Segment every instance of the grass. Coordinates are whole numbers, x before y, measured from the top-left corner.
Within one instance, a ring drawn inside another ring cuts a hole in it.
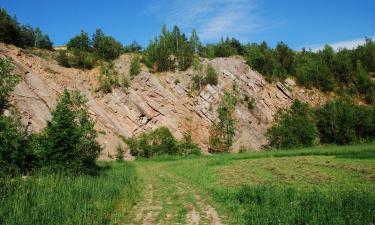
[[[0,195],[0,224],[7,225],[24,224],[22,225],[33,224],[53,225],[62,224],[70,225],[89,224],[109,224],[111,220],[114,221],[120,216],[116,213],[128,212],[135,202],[137,194],[137,183],[134,165],[127,163],[114,163],[112,164],[102,164],[103,168],[103,172],[98,176],[87,176],[73,177],[58,175],[49,175],[9,181],[3,185]]]
[[[200,224],[207,224],[213,221],[207,214],[207,206],[213,206],[225,224],[307,224],[315,225],[326,224],[375,224],[375,159],[375,144],[367,144],[341,147],[329,146],[283,151],[269,151],[256,153],[224,154],[208,156],[162,156],[147,160],[140,160],[130,163],[100,163],[103,169],[99,176],[87,176],[73,177],[57,175],[42,175],[6,181],[0,184],[0,224],[8,225],[19,224],[111,224],[136,224],[148,223],[168,224],[187,224],[193,210],[200,215]]]
[[[202,192],[222,215],[228,215],[228,224],[375,224],[375,163],[375,146],[371,144],[340,147],[330,146],[284,151],[272,151],[256,153],[248,153],[232,155],[226,154],[202,157],[191,157],[183,160],[177,157],[163,157],[147,162],[151,165],[156,165],[160,168],[182,178]]]

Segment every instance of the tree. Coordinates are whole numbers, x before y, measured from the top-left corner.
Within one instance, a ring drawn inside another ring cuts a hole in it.
[[[298,101],[294,101],[290,109],[283,109],[279,110],[275,118],[275,123],[267,132],[267,136],[269,140],[270,146],[277,148],[282,148],[286,149],[300,147],[308,147],[313,145],[317,142],[318,134],[317,129],[314,122],[312,109],[306,103],[302,103]]]
[[[97,134],[94,128],[94,122],[89,118],[86,105],[85,104],[87,100],[77,92],[71,93],[65,89],[54,111],[52,111],[52,120],[47,122],[47,127],[43,130],[41,138],[41,150],[37,153],[41,159],[42,166],[49,171],[54,172],[76,174],[96,173],[96,160],[101,150],[100,146],[96,141]]]
[[[70,50],[77,50],[87,52],[92,52],[93,48],[92,47],[92,43],[89,37],[88,33],[82,30],[80,34],[70,39],[67,45],[67,49]]]
[[[228,152],[232,144],[236,129],[236,121],[234,115],[234,111],[237,101],[237,97],[228,92],[225,92],[223,96],[221,97],[221,101],[217,111],[219,115],[219,121],[214,123],[211,128],[210,140],[209,141],[210,145],[209,150],[211,152]]]
[[[201,43],[198,35],[197,34],[196,30],[194,29],[193,28],[192,33],[190,39],[190,41],[189,41],[194,52],[194,53],[198,53],[199,50],[201,46]]]
[[[0,178],[5,177],[13,177],[20,174],[27,174],[31,170],[35,156],[32,151],[28,142],[28,136],[24,128],[21,124],[19,118],[15,117],[6,116],[0,115]]]
[[[14,89],[16,85],[20,82],[20,76],[12,73],[13,69],[13,65],[11,64],[11,60],[7,58],[0,58],[0,115],[7,103],[7,99],[9,95]]]
[[[364,106],[360,106],[356,105],[347,98],[341,98],[327,103],[316,110],[317,125],[320,135],[321,143],[332,143],[341,145],[353,143],[364,140],[369,141],[374,140],[375,136],[375,109]]]
[[[96,53],[100,58],[105,60],[108,61],[113,60],[119,57],[122,51],[123,47],[121,43],[117,42],[114,38],[107,36],[101,36],[97,41],[97,48],[95,49]]]

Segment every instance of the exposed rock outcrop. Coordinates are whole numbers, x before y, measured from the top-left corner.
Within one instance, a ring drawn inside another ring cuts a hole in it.
[[[60,67],[53,59],[46,60],[32,55],[28,55],[16,47],[0,44],[1,54],[12,58],[17,72],[23,76],[22,81],[16,88],[12,96],[12,100],[19,110],[25,123],[31,123],[30,130],[39,131],[45,126],[47,120],[51,118],[50,111],[55,107],[57,98],[65,88],[80,91],[87,96],[90,116],[96,121],[96,128],[100,133],[98,140],[105,149],[101,154],[101,158],[107,158],[114,154],[116,146],[121,143],[120,135],[127,137],[161,126],[167,126],[177,138],[182,138],[184,131],[191,131],[193,139],[206,151],[208,143],[210,126],[217,118],[216,109],[225,90],[232,90],[234,85],[239,95],[252,97],[255,101],[254,109],[249,110],[246,104],[237,104],[235,111],[238,127],[233,147],[234,152],[242,146],[254,150],[258,150],[267,143],[265,132],[272,123],[275,112],[281,108],[289,107],[294,99],[299,99],[315,105],[325,102],[327,97],[315,89],[309,90],[297,86],[293,80],[288,79],[284,82],[267,83],[261,74],[251,69],[241,57],[217,58],[213,60],[203,60],[204,64],[211,63],[219,75],[219,84],[215,86],[208,85],[196,95],[192,96],[190,88],[193,71],[189,70],[182,72],[150,74],[145,67],[140,74],[133,79],[128,90],[116,89],[110,94],[103,94],[95,91],[99,74],[99,68],[88,71]],[[131,55],[124,55],[114,62],[116,67],[120,74],[128,74],[131,59]]]

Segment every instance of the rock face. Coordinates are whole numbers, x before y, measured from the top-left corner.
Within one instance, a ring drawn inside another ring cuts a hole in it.
[[[297,86],[292,79],[288,79],[284,82],[267,83],[261,74],[251,69],[241,57],[217,58],[213,60],[202,60],[203,64],[211,63],[219,75],[219,84],[215,86],[208,85],[199,92],[192,94],[190,88],[193,71],[153,74],[149,73],[146,68],[142,68],[142,72],[131,81],[131,86],[126,90],[116,89],[110,94],[103,94],[95,91],[99,74],[99,68],[88,71],[60,67],[53,59],[43,59],[33,55],[27,55],[21,50],[12,46],[0,44],[0,54],[12,58],[17,73],[22,75],[22,81],[16,88],[12,96],[12,101],[21,113],[24,123],[31,124],[30,128],[34,131],[40,131],[51,117],[50,112],[55,106],[57,98],[65,88],[72,90],[78,90],[87,96],[90,116],[96,121],[96,128],[100,133],[98,140],[104,149],[101,155],[101,159],[107,159],[113,156],[117,145],[122,144],[120,136],[129,137],[162,126],[167,126],[177,138],[181,138],[186,131],[190,131],[195,142],[199,143],[203,150],[207,151],[210,127],[213,121],[217,120],[217,108],[224,91],[236,89],[239,96],[251,96],[255,101],[254,109],[248,110],[246,103],[238,103],[235,110],[237,122],[237,130],[233,147],[233,151],[237,151],[241,147],[254,150],[258,150],[268,143],[264,134],[273,121],[273,117],[278,109],[290,107],[294,99],[306,101],[313,105],[321,104],[328,98],[316,90],[308,90]],[[131,59],[131,55],[124,55],[115,61],[115,65],[120,74],[128,74]]]

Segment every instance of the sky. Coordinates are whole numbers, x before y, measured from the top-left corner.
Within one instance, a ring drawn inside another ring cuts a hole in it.
[[[216,0],[85,0],[0,0],[0,7],[4,8],[12,15],[16,15],[19,22],[41,28],[44,32],[48,34],[56,46],[65,44],[69,39],[83,30],[92,34],[96,28],[101,28],[107,35],[111,35],[124,44],[130,44],[133,40],[145,47],[151,39],[158,35],[163,24],[171,28],[175,25],[179,26],[182,31],[189,35],[192,29],[196,29],[200,38],[203,43],[213,43],[218,41],[223,37],[233,37],[245,43],[265,41],[274,47],[280,40],[286,43],[292,48],[298,50],[305,47],[317,50],[326,44],[330,44],[337,48],[344,47],[350,48],[364,42],[364,37],[375,37],[375,0]]]

